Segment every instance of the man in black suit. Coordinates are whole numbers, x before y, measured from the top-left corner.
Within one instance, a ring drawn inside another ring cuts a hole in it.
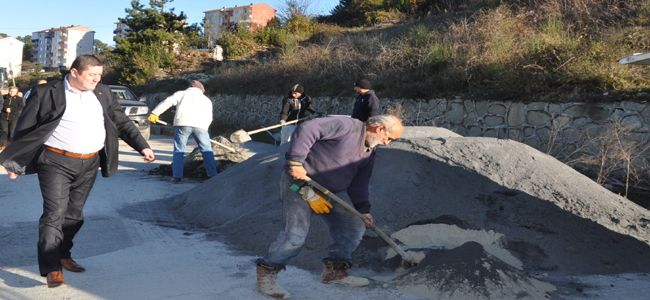
[[[102,176],[107,177],[116,174],[118,161],[118,136],[143,155],[146,162],[155,161],[155,155],[130,119],[125,114],[122,108],[112,96],[109,87],[99,83],[103,72],[102,62],[93,55],[81,55],[73,62],[69,72],[64,79],[35,87],[31,94],[15,129],[14,140],[0,156],[0,164],[6,168],[9,178],[14,179],[19,175],[37,173],[44,203],[42,215],[39,222],[38,258],[40,274],[47,277],[48,287],[56,287],[64,282],[62,268],[74,272],[82,272],[86,270],[71,258],[72,240],[83,224],[83,207],[96,178],[97,170],[101,165]]]

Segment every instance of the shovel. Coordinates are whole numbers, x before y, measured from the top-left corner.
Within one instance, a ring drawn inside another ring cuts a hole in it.
[[[238,151],[222,143],[216,141],[212,139],[210,139],[211,142],[231,152],[238,152]],[[159,120],[155,123],[159,123],[163,125],[168,125],[168,123],[164,121],[160,120]]]
[[[268,130],[296,123],[300,121],[308,119],[309,117],[302,118],[274,125],[247,132],[242,129],[238,130],[234,132],[230,135],[230,140],[234,143],[239,144],[250,141],[251,139],[250,135]]]
[[[417,265],[421,260],[411,254],[407,253],[398,245],[383,231],[375,225],[371,227],[379,237],[385,241],[391,248],[401,256],[404,262],[402,265],[405,267],[409,267]],[[363,215],[359,212],[352,206],[336,195],[318,183],[309,178],[308,177],[305,181],[307,184],[317,189],[324,195],[331,199],[335,202],[340,205],[346,210],[359,218],[363,219]]]

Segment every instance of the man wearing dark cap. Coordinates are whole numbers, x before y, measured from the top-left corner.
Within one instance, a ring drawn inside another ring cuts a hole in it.
[[[379,100],[375,94],[375,92],[371,89],[371,85],[369,80],[364,78],[360,80],[355,83],[355,91],[358,95],[354,104],[353,111],[351,117],[359,120],[365,123],[370,117],[375,116],[380,114],[380,109]]]
[[[205,89],[202,83],[194,79],[190,84],[189,88],[177,92],[165,99],[156,106],[147,119],[152,123],[156,123],[159,119],[159,115],[163,113],[168,109],[175,105],[176,109],[173,123],[174,129],[174,145],[172,161],[173,182],[177,183],[182,181],[184,164],[183,162],[185,149],[189,137],[193,136],[200,149],[203,159],[204,166],[208,177],[212,177],[217,174],[216,163],[212,149],[208,129],[213,119],[212,112],[212,103],[210,99],[204,95]]]
[[[315,113],[313,100],[305,94],[303,85],[295,84],[291,88],[289,93],[282,101],[282,107],[280,119],[280,123],[284,124],[286,122],[291,121],[305,117]],[[292,134],[296,127],[296,123],[291,125],[283,125],[281,132],[281,145],[289,142]]]

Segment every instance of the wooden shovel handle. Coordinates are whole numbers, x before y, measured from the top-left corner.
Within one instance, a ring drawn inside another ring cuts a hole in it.
[[[225,149],[230,151],[231,152],[237,152],[235,149],[224,144],[216,141],[217,140],[210,139],[211,142],[219,146],[224,148]],[[160,120],[159,120],[155,123],[159,123],[163,125],[168,125],[168,123],[164,121]]]
[[[358,217],[363,219],[363,215],[359,212],[352,206],[330,191],[318,183],[307,177],[304,181],[317,189],[321,192],[326,196],[334,201],[341,206],[346,210]],[[412,260],[403,249],[392,240],[386,233],[376,226],[372,226],[371,229],[373,229],[381,239],[382,239],[395,251],[405,260],[410,261]]]
[[[284,126],[284,125],[288,125],[296,123],[303,120],[307,119],[306,117],[304,118],[302,118],[290,121],[283,123],[278,124],[262,128],[251,131],[245,132],[249,135],[264,131]]]

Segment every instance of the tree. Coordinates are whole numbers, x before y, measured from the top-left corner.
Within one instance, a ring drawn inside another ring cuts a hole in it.
[[[303,17],[307,16],[307,10],[311,4],[309,0],[285,0],[284,7],[281,7],[279,11],[278,18],[283,23],[287,21],[296,17]]]
[[[0,38],[4,38],[9,36],[8,35],[4,33],[0,33]]]
[[[93,49],[94,54],[101,55],[99,54],[104,54],[109,51],[110,51],[110,46],[107,44],[101,41],[102,40],[95,39],[94,42],[94,51]]]
[[[125,38],[116,39],[116,47],[111,56],[111,60],[120,78],[120,83],[142,85],[162,71],[169,73],[173,72],[175,56],[190,45],[196,45],[191,38],[200,34],[199,26],[187,26],[185,13],[176,14],[173,9],[165,10],[166,5],[174,0],[149,0],[149,7],[145,7],[139,0],[132,0],[130,8],[125,9],[126,17],[117,19],[128,27]]]
[[[22,37],[17,37],[18,40],[24,43],[23,50],[23,61],[31,61],[33,54],[33,44],[32,40],[31,35],[26,35]]]
[[[204,49],[208,47],[208,41],[207,37],[203,33],[201,25],[196,23],[194,23],[186,28],[186,44],[189,48],[196,49]]]
[[[354,26],[365,25],[370,25],[374,22],[373,17],[379,10],[383,9],[384,4],[384,0],[340,0],[339,4],[332,9],[330,16],[325,19],[344,25]]]

